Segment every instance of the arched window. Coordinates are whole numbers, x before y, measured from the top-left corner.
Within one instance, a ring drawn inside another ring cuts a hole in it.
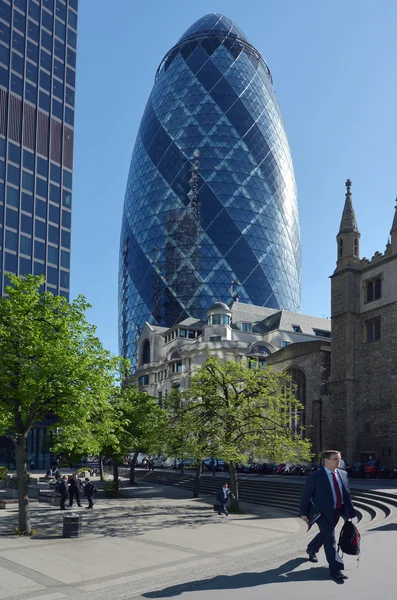
[[[354,256],[357,256],[358,258],[359,252],[358,247],[359,249],[358,240],[357,238],[354,238]]]
[[[343,256],[343,241],[341,238],[339,241],[338,256],[338,257],[340,260]]]
[[[303,406],[297,410],[292,407],[290,418],[290,428],[296,433],[302,435],[303,433],[302,428],[304,428],[306,421],[305,415],[306,407],[306,378],[305,373],[300,369],[296,368],[292,368],[287,371],[287,375],[292,378],[293,391],[296,398],[300,403]]]
[[[252,355],[250,354],[270,355],[271,353],[269,349],[265,346],[256,344],[250,351],[249,354]]]
[[[146,364],[150,363],[150,343],[148,339],[146,339],[143,345],[142,356],[142,364]]]

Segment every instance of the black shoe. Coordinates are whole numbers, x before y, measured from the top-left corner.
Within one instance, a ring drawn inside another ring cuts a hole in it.
[[[317,563],[318,562],[318,558],[315,552],[313,552],[308,550],[306,551],[308,555],[308,560],[313,563]]]
[[[334,573],[331,572],[330,574],[332,579],[336,580],[337,581],[342,581],[348,579],[348,576],[344,575],[341,571],[338,571]]]

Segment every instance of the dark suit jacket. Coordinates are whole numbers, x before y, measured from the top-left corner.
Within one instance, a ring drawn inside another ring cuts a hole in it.
[[[306,481],[300,500],[299,514],[307,517],[311,500],[323,516],[332,522],[334,510],[334,499],[329,479],[324,467],[309,475]],[[347,472],[338,469],[338,474],[340,477],[342,484],[344,510],[346,518],[352,518],[356,516],[355,510],[352,503]]]
[[[228,487],[227,490],[227,497],[225,498],[224,494],[224,490],[222,487],[217,494],[217,499],[220,504],[227,504],[231,495],[231,491]]]

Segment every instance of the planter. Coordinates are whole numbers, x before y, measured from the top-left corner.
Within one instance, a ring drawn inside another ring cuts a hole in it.
[[[37,486],[29,486],[28,489],[28,495],[29,499],[38,499],[39,495],[39,489],[41,489]]]
[[[6,488],[6,496],[9,498],[14,499],[18,499],[18,489],[10,488]]]

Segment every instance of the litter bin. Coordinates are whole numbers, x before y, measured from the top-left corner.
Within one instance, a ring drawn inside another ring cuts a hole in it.
[[[63,516],[63,537],[65,538],[80,537],[82,534],[82,515],[75,513],[70,513]]]

